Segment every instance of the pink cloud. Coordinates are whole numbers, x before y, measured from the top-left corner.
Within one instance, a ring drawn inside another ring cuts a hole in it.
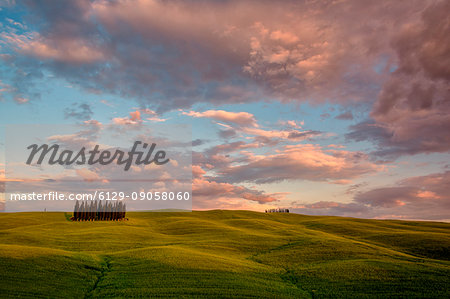
[[[316,215],[334,215],[382,219],[387,218],[414,219],[449,221],[450,209],[450,171],[442,173],[436,173],[423,176],[413,177],[398,182],[393,186],[377,188],[362,192],[357,192],[354,196],[354,200],[349,203],[327,202],[320,202],[304,204],[297,204],[292,207],[294,212]]]
[[[208,110],[203,112],[194,112],[196,111],[183,112],[183,114],[197,118],[209,118],[234,124],[241,126],[245,126],[256,127],[258,126],[255,118],[253,114],[246,112],[232,112],[221,110]]]
[[[304,121],[299,122],[299,123],[293,120],[287,120],[289,121],[284,122],[288,125],[292,127],[298,129],[302,129],[300,128],[304,125]]]
[[[263,204],[278,201],[283,197],[278,194],[268,194],[264,192],[232,184],[217,182],[211,179],[202,178],[193,180],[192,188],[193,196],[195,197],[194,204],[196,205],[200,205],[204,202],[212,201],[218,198],[239,199],[241,200],[258,202],[259,204]],[[213,206],[217,208],[217,204]]]
[[[279,30],[274,30],[276,31],[272,31],[270,35],[270,38],[274,40],[278,40],[282,42],[287,44],[291,44],[295,43],[299,41],[299,39],[294,33],[288,32],[283,32]]]
[[[211,155],[224,154],[222,153],[229,154],[239,150],[256,148],[260,147],[260,145],[256,143],[246,143],[243,141],[235,141],[237,142],[233,142],[224,144],[220,144],[209,149],[205,152],[209,155]]]
[[[351,179],[359,177],[365,174],[379,171],[384,168],[369,161],[368,156],[360,152],[353,152],[341,150],[328,150],[324,149],[320,146],[311,144],[301,144],[297,145],[287,145],[282,150],[278,150],[276,154],[271,154],[262,156],[252,159],[250,163],[233,166],[228,167],[220,170],[222,175],[229,178],[233,181],[252,181],[258,183],[264,183],[277,182],[285,180],[301,180],[326,181],[336,183],[340,183],[345,179],[347,184]]]
[[[175,108],[186,108],[197,102],[240,103],[265,99],[318,103],[330,101],[339,103],[368,102],[379,92],[373,86],[381,84],[388,74],[376,72],[373,67],[388,55],[388,69],[395,61],[390,42],[400,26],[418,21],[418,11],[427,6],[427,1],[413,1],[413,3],[391,2],[389,13],[377,2],[361,5],[360,1],[299,3],[287,2],[281,5],[268,1],[185,2],[145,1],[132,2],[126,1],[75,1],[66,3],[50,11],[32,3],[28,5],[29,13],[34,15],[39,22],[38,28],[47,28],[36,33],[29,33],[19,36],[11,34],[2,37],[10,45],[14,45],[20,59],[30,57],[40,61],[43,67],[86,88],[105,91],[140,100],[166,111]],[[368,15],[371,19],[384,21],[367,23]],[[161,56],[161,46],[165,49]]]
[[[321,135],[321,132],[317,131],[313,131],[309,130],[310,131],[287,130],[268,130],[257,128],[251,128],[245,127],[247,128],[240,128],[241,131],[246,134],[255,136],[256,138],[269,140],[270,139],[289,139],[299,141],[309,139]]]
[[[80,169],[76,169],[76,174],[83,178],[83,180],[90,182],[100,180],[101,178],[97,173],[91,170],[84,168]]]
[[[27,98],[19,97],[15,97],[14,100],[19,104],[24,104],[29,102],[29,99]]]
[[[370,217],[370,209],[364,205],[360,204],[352,203],[343,203],[328,201],[321,201],[316,203],[308,204],[301,204],[293,205],[290,209],[290,211],[297,213],[313,215],[336,215],[341,216],[364,217]]]
[[[31,34],[33,35],[10,36],[9,41],[17,47],[20,53],[45,60],[51,60],[77,64],[91,63],[106,60],[106,56],[103,49],[97,46],[89,44],[89,41],[85,39],[61,38],[57,40],[47,39],[41,36],[37,33]]]
[[[146,121],[142,119],[143,115],[147,115],[150,117],[145,117],[146,120],[149,120],[155,122],[163,122],[167,120],[160,117],[155,111],[148,109],[138,109],[129,113],[129,117],[121,117],[113,118],[113,120],[112,120],[114,124],[123,125],[138,125]]]
[[[219,182],[216,178],[212,177],[206,176],[206,171],[199,165],[194,164],[192,167],[193,180],[192,185],[192,190],[194,199],[193,203],[195,208],[199,209],[210,208],[251,208],[260,210],[264,207],[256,207],[251,203],[266,204],[273,203],[284,200],[286,193],[268,193],[253,188],[249,188],[241,185],[224,182]]]
[[[140,112],[141,111],[137,110],[133,112],[130,112],[130,120],[136,122],[137,122],[141,121],[141,117]]]
[[[450,3],[446,1],[436,1],[423,10],[418,21],[409,23],[401,27],[392,38],[392,46],[398,57],[398,68],[389,75],[371,112],[372,122],[362,123],[353,127],[353,132],[348,135],[351,139],[375,141],[379,148],[375,153],[379,155],[398,157],[398,155],[440,152],[448,152],[450,148],[450,117],[450,104],[448,93],[448,87],[450,83],[450,38],[448,33],[450,28],[446,13],[450,8]]]
[[[110,107],[114,107],[114,104],[109,102],[110,101],[108,101],[104,99],[103,99],[99,101],[101,102],[101,103],[105,105]]]
[[[139,123],[135,121],[133,121],[128,117],[116,117],[118,118],[113,118],[113,123],[119,125],[135,125]]]
[[[287,140],[300,141],[314,138],[323,135],[318,131],[313,131],[309,130],[301,131],[293,129],[283,130],[269,130],[260,128],[253,114],[245,112],[230,112],[222,110],[210,110],[203,112],[199,112],[191,111],[182,113],[186,115],[198,118],[211,118],[229,123],[230,124],[225,124],[217,122],[215,123],[228,129],[220,132],[220,135],[224,137],[234,136],[238,133],[253,136],[256,143],[269,144],[275,145],[281,140]],[[301,128],[301,126],[294,121],[289,121],[285,123],[290,127]],[[304,125],[304,121],[299,124]]]

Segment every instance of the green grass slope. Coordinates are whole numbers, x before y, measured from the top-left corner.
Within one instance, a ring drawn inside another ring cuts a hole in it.
[[[290,214],[267,214],[245,211],[216,211],[181,213],[174,212],[142,213],[128,213],[129,221],[117,222],[70,222],[64,213],[30,213],[0,214],[0,298],[14,297],[53,298],[140,297],[269,297],[273,298],[362,297],[403,297],[450,298],[450,223],[366,220],[336,217],[318,217]]]

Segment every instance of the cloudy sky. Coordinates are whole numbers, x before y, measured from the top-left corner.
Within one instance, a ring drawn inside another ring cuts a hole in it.
[[[294,212],[318,215],[341,215],[354,217],[440,220],[450,220],[450,26],[450,1],[339,1],[125,1],[1,1],[0,20],[0,124],[72,124],[89,122],[101,125],[116,124],[128,128],[136,125],[158,123],[191,123],[193,132],[193,208],[198,209],[249,209],[262,211],[274,207],[290,208]]]

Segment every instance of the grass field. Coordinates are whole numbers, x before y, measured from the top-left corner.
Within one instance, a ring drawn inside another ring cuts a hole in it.
[[[90,298],[101,297],[273,297],[277,298],[358,297],[407,297],[450,298],[450,224],[433,222],[381,221],[334,217],[321,217],[290,214],[267,214],[245,211],[216,211],[201,212],[126,213],[130,221],[116,222],[70,222],[64,213],[30,213],[0,214],[0,297]]]

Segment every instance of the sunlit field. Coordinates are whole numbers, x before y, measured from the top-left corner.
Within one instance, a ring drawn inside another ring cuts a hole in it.
[[[52,298],[113,297],[262,297],[285,298],[338,297],[416,297],[450,298],[450,227],[449,223],[369,220],[335,217],[321,217],[279,213],[268,214],[245,211],[226,211],[217,210],[202,212],[152,212],[127,213],[128,221],[71,222],[69,213],[30,213],[0,214],[0,297],[48,297]]]

